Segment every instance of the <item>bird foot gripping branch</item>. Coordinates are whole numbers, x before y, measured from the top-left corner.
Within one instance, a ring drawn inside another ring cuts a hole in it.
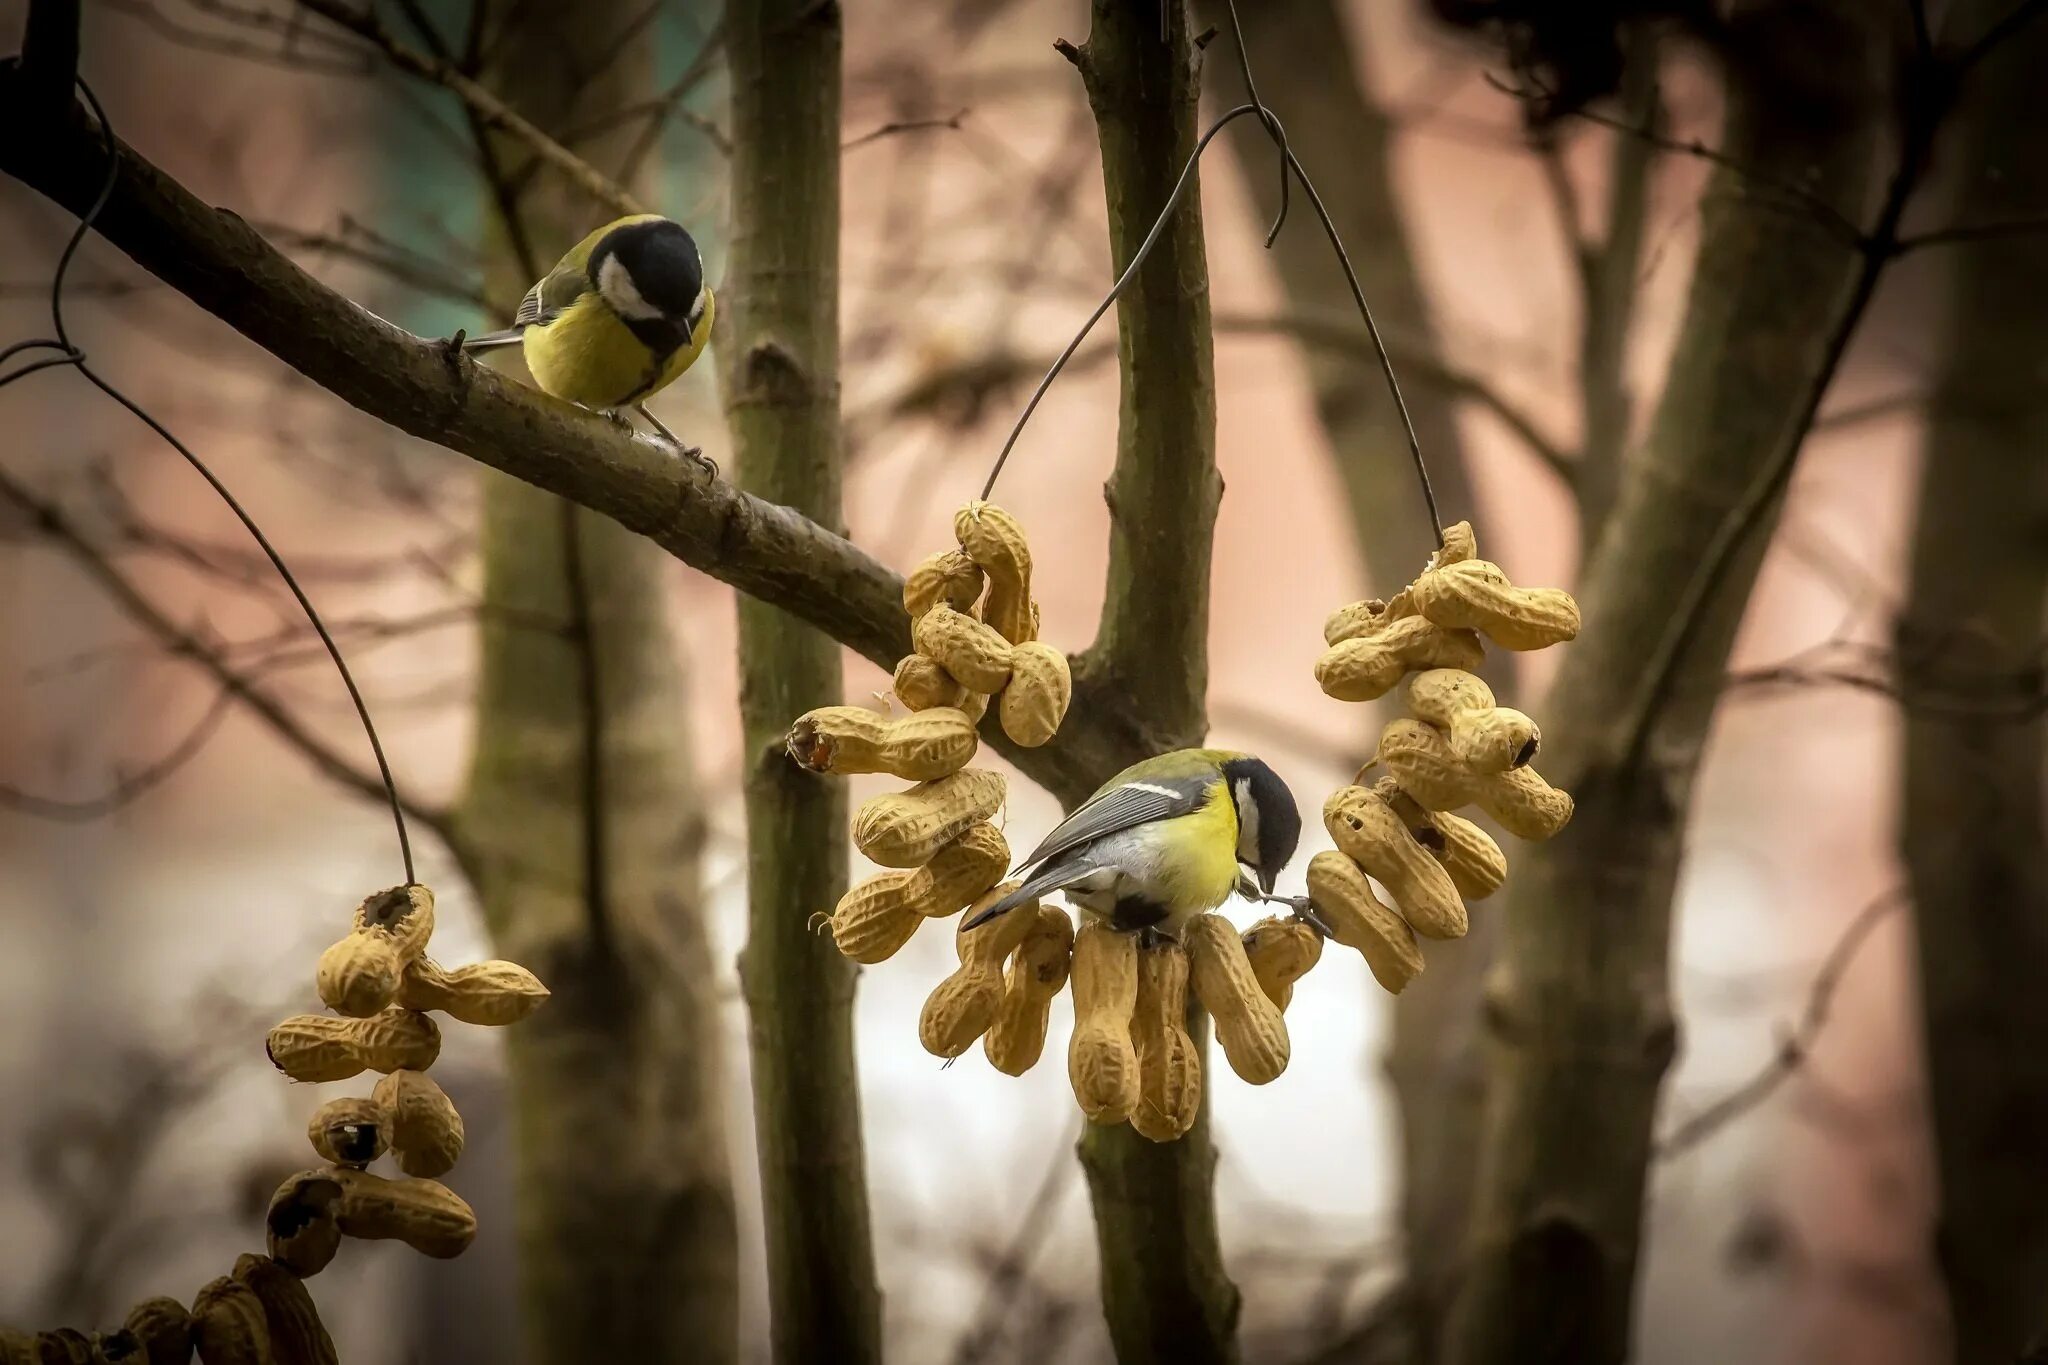
[[[1325,622],[1326,653],[1317,661],[1316,677],[1326,694],[1343,701],[1372,701],[1401,685],[1411,714],[1384,727],[1373,766],[1387,770],[1371,788],[1358,782],[1335,791],[1324,806],[1324,821],[1338,848],[1315,855],[1308,869],[1309,899],[1341,943],[1360,951],[1381,986],[1397,994],[1424,968],[1416,936],[1449,940],[1466,934],[1466,902],[1494,894],[1507,876],[1506,856],[1482,828],[1452,811],[1475,805],[1518,839],[1549,840],[1572,816],[1572,797],[1544,782],[1530,765],[1540,749],[1540,730],[1528,715],[1496,705],[1490,688],[1471,672],[1483,659],[1485,639],[1515,652],[1538,649],[1574,639],[1581,623],[1576,602],[1563,590],[1516,588],[1496,565],[1479,559],[1470,524],[1452,525],[1427,569],[1391,601],[1368,600],[1341,608]],[[1394,904],[1382,902],[1367,878],[1379,880]]]

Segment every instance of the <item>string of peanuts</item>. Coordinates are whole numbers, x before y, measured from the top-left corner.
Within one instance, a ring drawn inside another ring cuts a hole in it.
[[[993,699],[1006,735],[1031,748],[1055,735],[1071,696],[1065,655],[1037,640],[1041,616],[1030,594],[1030,552],[1022,527],[1012,515],[985,501],[962,507],[953,521],[958,548],[933,555],[908,574],[903,592],[917,650],[897,665],[892,690],[911,714],[894,721],[857,705],[822,708],[799,717],[786,736],[787,751],[803,768],[822,774],[890,773],[918,785],[866,801],[853,816],[853,841],[869,859],[891,869],[849,889],[828,919],[839,952],[868,966],[898,953],[924,922],[980,909],[1018,887],[1002,880],[1011,858],[1007,842],[992,821],[1004,804],[1002,776],[968,766],[979,748],[977,725]],[[1203,916],[1188,929],[1184,942],[1147,942],[1092,922],[1080,927],[1059,907],[1032,903],[955,937],[959,968],[932,991],[920,1014],[919,1035],[927,1050],[950,1061],[979,1041],[993,1067],[1021,1076],[1042,1056],[1053,999],[1071,985],[1076,1022],[1068,1059],[1069,1081],[1083,1114],[1098,1124],[1126,1123],[1151,1140],[1165,1142],[1184,1135],[1200,1110],[1201,1056],[1184,1024],[1189,988],[1213,1016],[1219,1042],[1233,1070],[1254,1085],[1275,1080],[1286,1068],[1290,1047],[1282,1015],[1296,981],[1321,955],[1321,938],[1298,920],[1269,919],[1241,936],[1222,916]]]
[[[339,1358],[303,1281],[327,1267],[345,1237],[400,1240],[425,1255],[450,1259],[468,1248],[477,1230],[472,1208],[436,1178],[452,1170],[465,1145],[462,1118],[445,1093],[425,1074],[440,1052],[440,1033],[429,1010],[475,1025],[507,1025],[524,1019],[550,995],[534,974],[511,962],[489,961],[446,971],[424,954],[435,924],[432,890],[415,883],[375,893],[360,904],[350,933],[323,952],[315,974],[318,994],[337,1015],[295,1015],[272,1028],[265,1043],[272,1063],[294,1081],[335,1081],[371,1070],[384,1073],[370,1096],[335,1099],[319,1107],[308,1124],[308,1140],[327,1165],[288,1177],[272,1198],[266,1216],[267,1256],[241,1255],[232,1273],[203,1286],[189,1308],[168,1295],[147,1299],[132,1309],[119,1330],[93,1335],[65,1328],[29,1336],[0,1330],[0,1365],[98,1365],[102,1362],[171,1365],[197,1357],[205,1365],[335,1365]],[[389,1151],[405,1178],[384,1178],[365,1169]]]
[[[1338,609],[1324,625],[1327,648],[1314,673],[1325,694],[1342,701],[1373,701],[1401,685],[1410,714],[1384,726],[1375,758],[1361,771],[1360,780],[1333,792],[1323,808],[1325,825],[1338,847],[1312,857],[1308,868],[1308,899],[1338,941],[1362,953],[1379,985],[1397,994],[1425,967],[1416,938],[1461,938],[1469,928],[1466,901],[1490,897],[1507,877],[1507,857],[1479,825],[1452,812],[1473,805],[1518,839],[1551,839],[1566,826],[1574,812],[1570,794],[1550,786],[1532,767],[1542,736],[1535,720],[1497,702],[1488,686],[1471,672],[1484,658],[1484,640],[1513,651],[1531,651],[1576,638],[1581,616],[1572,595],[1561,590],[1516,588],[1498,565],[1477,558],[1476,542],[1469,522],[1448,527],[1441,547],[1421,575],[1390,601],[1361,601]],[[1362,784],[1363,772],[1377,766],[1387,770],[1371,787]],[[1370,879],[1379,881],[1393,904],[1376,895]]]

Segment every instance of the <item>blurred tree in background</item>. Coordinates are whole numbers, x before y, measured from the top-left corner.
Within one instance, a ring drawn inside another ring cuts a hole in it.
[[[1024,201],[1050,225],[1099,159],[1109,268],[1045,284],[1053,227],[1034,223],[1024,265],[972,267],[1015,288],[1091,296],[1135,258],[1197,141],[1205,91],[1218,111],[1246,97],[1234,37],[1351,250],[1446,505],[1492,545],[1505,519],[1478,515],[1477,428],[1503,431],[1571,500],[1586,628],[1539,699],[1547,777],[1577,795],[1576,821],[1554,844],[1516,846],[1508,892],[1397,1002],[1386,1064],[1400,1123],[1399,1277],[1308,1348],[1316,1360],[1619,1362],[1637,1339],[1647,1196],[1659,1164],[1747,1111],[1803,1063],[1810,1025],[1725,1103],[1660,1124],[1667,1070],[1682,1044],[1671,940],[1697,783],[1792,474],[1900,261],[1925,259],[1945,298],[1904,601],[1886,645],[1839,649],[1771,681],[1880,692],[1903,713],[1898,846],[1915,913],[1940,1211],[1934,1233],[1958,1361],[2011,1359],[2048,1324],[2048,1077],[2035,1053],[2048,907],[2041,800],[2043,289],[2048,287],[2048,126],[2030,84],[2048,56],[2037,0],[1431,4],[1514,113],[1568,264],[1570,430],[1459,353],[1394,163],[1414,102],[1375,87],[1358,5],[1090,0],[1085,41],[1059,43],[1063,100],[1086,112]],[[1006,411],[1066,336],[991,328],[982,347],[918,370],[881,412],[842,410],[842,375],[907,350],[898,316],[842,315],[842,158],[875,137],[962,130],[964,115],[904,117],[851,139],[844,125],[845,16],[834,0],[582,4],[128,1],[168,41],[306,72],[340,66],[425,95],[456,150],[460,199],[482,208],[481,260],[451,270],[430,242],[306,237],[207,207],[161,169],[134,128],[98,232],[137,264],[334,398],[481,465],[468,534],[481,572],[469,774],[454,801],[404,800],[474,887],[493,942],[555,991],[507,1046],[524,1350],[531,1361],[738,1359],[744,1258],[722,993],[705,885],[711,785],[684,726],[684,659],[707,623],[673,619],[670,558],[734,586],[749,929],[741,961],[772,1348],[778,1361],[887,1357],[854,1036],[855,971],[810,924],[847,885],[845,788],[796,771],[779,747],[794,714],[842,699],[844,649],[888,667],[909,643],[897,575],[842,534],[848,465],[922,422],[983,448],[984,409]],[[1120,396],[1101,616],[1061,735],[1038,751],[989,742],[1068,808],[1126,763],[1237,724],[1354,767],[1356,741],[1217,706],[1209,693],[1211,564],[1219,509],[1214,333],[1274,333],[1296,346],[1364,577],[1391,592],[1427,555],[1401,425],[1300,194],[1271,256],[1279,305],[1259,315],[1211,307],[1212,246],[1197,182],[1081,364],[1117,362]],[[293,266],[280,249],[338,253],[423,302],[501,315],[565,244],[638,200],[678,200],[678,183],[730,189],[715,355],[731,468],[720,478],[383,324]],[[1207,1116],[1178,1144],[1092,1127],[1079,1142],[1099,1253],[1101,1312],[1120,1362],[1253,1359]],[[0,494],[27,528],[73,557],[147,635],[349,790],[377,797],[378,781],[276,695],[254,663],[155,605],[60,494],[0,468]],[[79,7],[35,0],[44,40],[0,73],[0,171],[78,213],[106,174],[100,130],[73,99],[62,39]],[[1644,362],[1643,288],[1671,162],[1703,170],[1689,283],[1669,346]],[[1280,210],[1276,149],[1250,118],[1224,137],[1257,213]],[[1671,78],[1706,76],[1719,120],[1711,141],[1675,134]],[[938,274],[906,248],[879,294],[907,313]],[[93,1252],[81,1247],[51,1301],[83,1312]],[[961,42],[1027,8],[991,2],[953,18]],[[1022,1295],[1015,1245],[994,1256],[989,1296]],[[935,54],[892,52],[888,78],[916,88]],[[381,148],[415,184],[425,158],[387,129]],[[1000,1335],[976,1326],[957,1358],[987,1358]],[[1839,968],[1827,967],[1805,1018],[1817,1029]],[[684,31],[694,38],[677,74],[657,58]],[[731,97],[716,115],[699,106],[717,70]],[[1496,665],[1502,695],[1530,682]]]

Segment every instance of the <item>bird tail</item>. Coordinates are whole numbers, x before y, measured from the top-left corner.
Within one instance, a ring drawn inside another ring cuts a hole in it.
[[[1051,892],[1073,885],[1099,869],[1092,861],[1076,859],[1058,863],[1040,870],[1017,888],[965,922],[959,932],[967,932],[1016,908]]]
[[[520,343],[523,339],[523,329],[514,328],[475,336],[467,336],[463,339],[462,346],[465,351],[485,350]]]

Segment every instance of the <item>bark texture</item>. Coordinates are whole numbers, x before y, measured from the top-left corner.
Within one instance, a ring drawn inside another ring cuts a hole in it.
[[[880,1307],[870,1232],[852,1015],[857,968],[813,928],[813,917],[830,911],[848,881],[846,784],[805,774],[783,753],[782,737],[797,714],[842,700],[840,649],[834,639],[764,601],[742,598],[738,607],[748,849],[749,936],[740,967],[750,1019],[756,1136],[764,1209],[773,1350],[785,1362],[881,1360]],[[832,0],[762,0],[730,8],[725,29],[732,84],[733,242],[717,346],[740,486],[836,529],[840,519],[838,276],[841,15]]]
[[[2048,1148],[2048,1056],[2030,1042],[2048,1035],[2048,850],[2043,810],[2042,629],[2048,597],[2048,410],[2041,399],[2048,386],[2048,253],[2037,235],[1951,246],[1955,293],[1946,356],[1929,417],[1907,609],[1896,640],[1906,725],[1900,841],[1916,909],[1930,1103],[1941,1197],[1935,1249],[1950,1295],[1957,1361],[2012,1360],[2048,1322],[2048,1187],[2041,1179],[2041,1153]],[[1987,60],[1969,97],[1952,160],[1962,179],[1948,217],[1966,226],[2040,216],[2048,197],[2034,169],[2048,163],[2048,113],[2037,92],[2040,72],[2048,67],[2048,27],[2036,22]],[[1949,30],[1974,36],[2001,18],[2004,5],[1974,0],[1951,13]],[[1981,698],[1981,707],[1944,710],[1943,696]]]
[[[703,919],[699,855],[704,824],[684,719],[683,681],[668,621],[665,555],[642,537],[552,494],[484,470],[482,632],[474,758],[456,820],[498,950],[532,967],[554,992],[548,1007],[506,1035],[514,1120],[521,1295],[529,1357],[538,1360],[730,1361],[737,1356],[737,1229],[724,1122],[724,1077],[716,970]],[[489,81],[542,129],[560,130],[629,106],[650,84],[645,62],[610,45],[638,7],[627,0],[597,0],[574,11],[523,13],[494,43]],[[530,242],[550,254],[578,240],[610,210],[543,176],[499,193],[492,292],[515,298],[552,259],[519,261],[507,242]],[[519,145],[495,140],[490,150],[505,180],[520,173]]]
[[[1206,729],[1207,637],[1212,531],[1222,488],[1214,463],[1214,383],[1207,275],[1198,185],[1194,185],[1118,305],[1121,399],[1116,467],[1107,487],[1112,531],[1104,614],[1086,666],[1117,689],[1154,730],[1094,773],[1090,790],[1130,761],[1199,742]],[[1127,1126],[1087,1126],[1079,1147],[1097,1223],[1104,1314],[1121,1363],[1235,1361],[1239,1296],[1224,1271],[1213,1202],[1214,1161],[1205,1098],[1202,1117],[1179,1142],[1154,1145]],[[1095,0],[1087,43],[1062,49],[1078,67],[1098,124],[1114,273],[1121,274],[1159,213],[1194,146],[1200,61],[1180,1],[1167,5],[1164,39],[1160,6],[1150,0]],[[1193,1036],[1206,1042],[1206,1021],[1193,1017]]]
[[[1797,445],[1876,268],[1812,211],[1753,191],[1760,176],[1798,184],[1854,215],[1864,204],[1873,166],[1877,56],[1866,8],[1836,2],[1750,7],[1735,14],[1724,147],[1738,170],[1718,170],[1707,191],[1696,274],[1665,389],[1641,453],[1624,469],[1618,499],[1579,589],[1587,628],[1566,653],[1544,716],[1547,776],[1575,793],[1577,818],[1556,841],[1515,850],[1502,959],[1488,993],[1488,1024],[1496,1042],[1469,1259],[1451,1327],[1450,1359],[1462,1365],[1515,1361],[1618,1362],[1625,1358],[1657,1089],[1677,1043],[1667,980],[1670,915],[1690,794],[1729,649],[1775,516],[1774,501],[1714,585],[1639,747],[1624,733],[1647,651],[1662,638],[1724,521]]]

